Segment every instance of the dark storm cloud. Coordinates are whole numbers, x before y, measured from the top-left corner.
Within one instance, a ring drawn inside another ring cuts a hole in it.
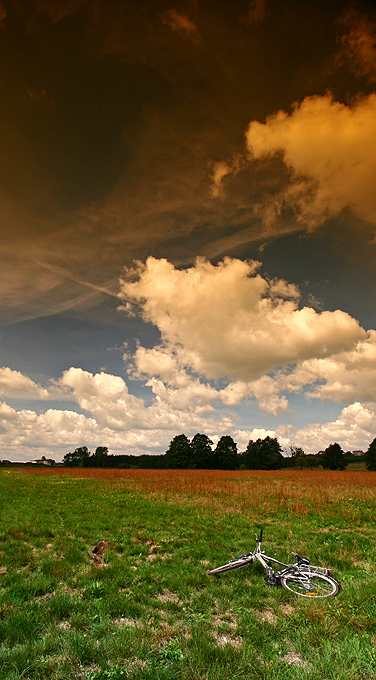
[[[277,158],[266,166],[263,160],[249,166],[243,137],[251,120],[260,120],[310,95],[343,87],[344,73],[336,71],[338,19],[344,16],[345,3],[245,2],[231,3],[66,1],[21,0],[4,4],[2,13],[0,115],[4,142],[1,168],[3,247],[3,286],[8,295],[2,301],[14,309],[30,306],[33,314],[38,314],[38,299],[44,314],[87,298],[94,305],[93,290],[85,290],[83,282],[102,287],[135,257],[166,256],[176,263],[190,263],[198,253],[216,258],[252,243],[261,243],[302,229],[291,211],[285,211],[274,224],[261,219],[257,208],[263,195],[282,190],[287,170]],[[58,268],[69,272],[77,289],[72,290]],[[65,289],[67,301],[59,299]]]
[[[0,2],[0,27],[4,25],[6,17],[6,10],[2,2]]]
[[[337,58],[340,65],[344,64],[350,68],[355,74],[366,77],[373,85],[376,81],[376,21],[369,18],[368,14],[361,14],[354,6],[350,6],[340,18],[339,23],[341,34],[339,39],[340,49]]]

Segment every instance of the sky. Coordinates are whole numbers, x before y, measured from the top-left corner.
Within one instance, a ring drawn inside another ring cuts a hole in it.
[[[19,461],[50,457],[57,461],[79,446],[107,446],[111,454],[162,454],[176,434],[206,433],[215,444],[222,435],[231,435],[242,452],[250,439],[275,435],[286,453],[295,445],[312,454],[337,441],[346,450],[366,449],[376,436],[376,8],[373,2],[278,0],[180,0],[0,0],[0,221],[2,236],[0,243],[0,459]]]

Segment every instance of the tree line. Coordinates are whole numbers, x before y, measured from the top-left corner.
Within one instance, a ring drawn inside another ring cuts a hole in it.
[[[190,441],[185,434],[176,435],[171,441],[165,454],[157,455],[146,454],[138,456],[123,454],[111,455],[107,447],[100,446],[92,453],[84,445],[64,455],[63,462],[66,467],[123,468],[158,469],[211,469],[234,470],[240,469],[261,470],[276,470],[284,468],[312,469],[321,466],[325,469],[336,470],[344,470],[352,460],[358,460],[349,452],[345,453],[338,443],[331,444],[321,453],[309,455],[300,447],[291,446],[288,455],[284,455],[277,438],[267,437],[249,441],[245,451],[238,453],[236,442],[228,435],[222,436],[213,449],[213,443],[206,434],[197,433]],[[376,470],[376,437],[365,454],[366,466],[368,470]]]

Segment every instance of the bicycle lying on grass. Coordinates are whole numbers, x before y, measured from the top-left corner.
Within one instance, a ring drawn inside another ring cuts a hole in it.
[[[256,534],[256,548],[255,552],[250,552],[231,560],[227,563],[223,565],[208,571],[209,575],[218,575],[229,570],[241,568],[251,564],[257,560],[260,562],[266,571],[265,581],[270,585],[281,586],[299,596],[314,598],[325,598],[337,595],[341,591],[341,586],[333,577],[330,569],[310,565],[310,560],[294,552],[292,553],[296,559],[295,564],[286,564],[272,557],[266,555],[261,549],[263,529],[261,529],[259,538]],[[276,573],[271,566],[271,562],[279,565],[283,568]]]

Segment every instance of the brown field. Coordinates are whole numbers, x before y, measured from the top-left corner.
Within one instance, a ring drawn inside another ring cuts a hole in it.
[[[20,474],[43,476],[56,476],[61,479],[78,478],[92,481],[99,485],[111,485],[120,486],[134,492],[179,504],[191,504],[215,508],[220,507],[222,511],[233,512],[256,510],[258,514],[284,510],[291,514],[305,515],[313,511],[329,516],[341,514],[344,519],[355,521],[359,520],[362,505],[372,506],[376,498],[376,472],[362,471],[289,470],[275,471],[229,471],[197,470],[134,470],[55,468],[24,468]]]

